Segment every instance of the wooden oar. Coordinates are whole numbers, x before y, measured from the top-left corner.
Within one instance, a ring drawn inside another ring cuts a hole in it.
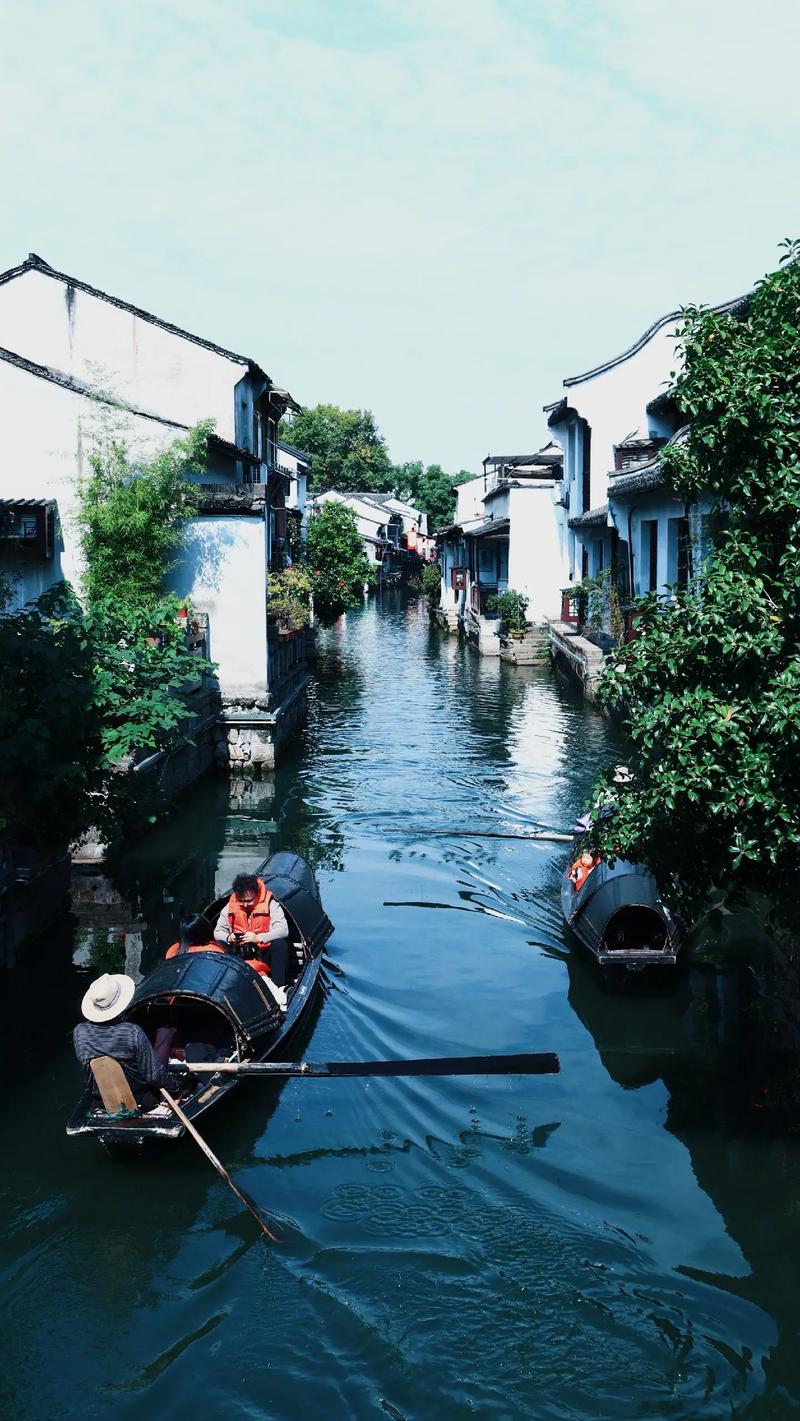
[[[512,840],[558,842],[571,843],[577,835],[553,831],[535,831],[522,834],[483,830],[427,830],[419,837],[465,837],[479,839],[505,839]]]
[[[544,1052],[527,1054],[361,1061],[297,1062],[252,1061],[211,1063],[186,1062],[193,1074],[222,1072],[236,1075],[265,1077],[436,1076],[517,1074],[522,1075],[556,1074],[560,1069],[558,1055]]]
[[[181,1108],[165,1088],[161,1087],[159,1092],[220,1175],[254,1217],[265,1234],[274,1241],[280,1241],[279,1235],[273,1233],[266,1223],[258,1207],[248,1194],[236,1185],[224,1167]]]

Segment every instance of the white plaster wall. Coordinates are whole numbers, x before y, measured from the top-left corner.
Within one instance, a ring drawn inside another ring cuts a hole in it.
[[[210,658],[218,663],[218,676],[222,695],[229,697],[265,697],[268,689],[266,577],[266,524],[262,518],[233,515],[204,515],[192,519],[187,526],[187,542],[182,552],[180,564],[168,578],[168,587],[179,595],[190,598],[196,610],[208,613],[210,622]]]
[[[576,383],[565,382],[566,401],[591,425],[591,486],[590,507],[598,507],[606,501],[609,470],[613,469],[613,447],[636,427],[650,425],[645,406],[664,390],[671,371],[676,368],[675,334],[680,324],[680,319],[672,318],[665,321],[636,353],[600,374]],[[580,450],[575,455],[580,469]],[[573,513],[582,511],[573,505]]]
[[[302,537],[306,536],[308,515],[307,502],[307,465],[295,456],[284,450],[277,449],[277,459],[280,467],[288,470],[292,476],[289,491],[286,497],[286,507],[300,510]]]
[[[235,386],[247,372],[246,364],[233,361],[35,269],[0,285],[0,345],[33,361],[65,371],[145,409],[189,425],[210,417],[215,420],[217,434],[230,441],[236,442]],[[240,421],[246,424],[249,410],[240,410]]]
[[[662,392],[677,362],[675,336],[680,319],[672,318],[666,320],[634,354],[607,370],[584,380],[564,382],[567,404],[591,426],[589,507],[598,508],[608,501],[609,475],[614,463],[614,446],[635,428],[649,428],[656,434],[664,432],[657,419],[647,414],[646,405]],[[553,427],[553,433],[564,450],[564,486],[569,496],[569,508],[560,515],[562,524],[584,511],[582,501],[583,428],[572,418]],[[581,543],[563,527],[561,534],[566,546],[567,558],[566,573],[572,580],[580,580]]]
[[[0,360],[0,419],[2,423],[3,456],[0,462],[0,498],[44,498],[57,500],[60,529],[53,560],[31,568],[17,588],[15,606],[21,605],[63,577],[79,589],[82,567],[75,516],[77,474],[85,472],[93,438],[103,431],[108,417],[128,441],[133,451],[145,459],[171,441],[179,431],[154,421],[121,414]]]
[[[529,598],[528,619],[534,621],[558,617],[562,600],[560,590],[566,580],[558,526],[552,496],[553,485],[548,482],[529,488],[512,488],[509,492],[510,533],[508,587],[513,590],[521,592]]]
[[[454,521],[459,523],[482,515],[483,509],[484,486],[482,478],[478,478],[456,486],[457,503]]]
[[[479,511],[479,517],[492,517],[496,522],[509,516],[510,502],[510,490],[506,489],[484,500]]]

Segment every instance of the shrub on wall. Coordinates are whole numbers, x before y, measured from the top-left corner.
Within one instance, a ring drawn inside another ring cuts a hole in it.
[[[278,573],[270,574],[268,607],[270,613],[275,615],[279,626],[284,630],[291,631],[299,630],[308,625],[310,620],[312,585],[312,579],[306,567],[294,565]]]
[[[512,590],[508,590],[487,600],[487,610],[499,614],[509,632],[523,632],[527,625],[526,615],[529,599],[523,594]]]
[[[65,846],[89,825],[101,789],[102,727],[95,696],[95,649],[86,631],[80,607],[67,585],[62,582],[20,612],[0,615],[0,835],[22,845]]]
[[[441,598],[441,569],[438,563],[424,563],[421,575],[421,581],[423,594],[431,607],[435,607],[439,605]]]
[[[186,476],[205,467],[207,442],[213,422],[200,424],[145,463],[137,463],[121,438],[109,436],[99,441],[89,458],[90,472],[79,480],[77,518],[85,564],[83,589],[88,602],[111,596],[134,606],[153,604],[161,597],[165,576],[175,565],[182,538],[181,523],[197,507],[197,491]]]

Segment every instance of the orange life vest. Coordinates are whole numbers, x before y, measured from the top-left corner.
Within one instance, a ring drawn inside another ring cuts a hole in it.
[[[233,933],[244,933],[251,932],[258,934],[268,932],[270,928],[270,913],[269,906],[273,896],[260,879],[258,879],[259,889],[258,897],[249,916],[243,906],[235,896],[231,895],[227,908],[229,930]]]
[[[217,952],[224,953],[225,949],[220,943],[213,941],[209,943],[201,945],[191,945],[185,950],[189,953],[201,952]],[[179,954],[180,948],[179,942],[174,942],[167,950],[165,954],[165,958],[171,958]]]
[[[593,870],[601,861],[599,857],[595,856],[591,864],[587,865],[582,863],[580,857],[571,867],[569,873],[569,877],[576,892],[580,890],[589,875]]]
[[[252,932],[256,934],[268,932],[270,928],[270,913],[269,906],[273,896],[262,881],[258,878],[259,894],[249,917],[240,901],[232,894],[229,900],[227,911],[229,931],[239,933]],[[269,966],[257,958],[249,958],[246,963],[255,971],[263,975],[269,975]]]

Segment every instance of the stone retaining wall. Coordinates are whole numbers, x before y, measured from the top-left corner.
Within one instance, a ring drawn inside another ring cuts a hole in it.
[[[572,626],[558,621],[549,623],[550,651],[554,665],[579,682],[587,700],[594,701],[596,694],[596,682],[604,660],[603,652],[596,645],[577,634]]]

